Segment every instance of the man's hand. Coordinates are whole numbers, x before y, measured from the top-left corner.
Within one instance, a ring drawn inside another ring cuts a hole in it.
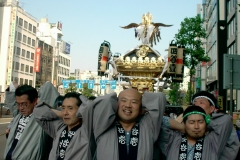
[[[10,130],[8,127],[5,132],[7,134],[9,134]]]
[[[183,114],[180,114],[175,120],[180,123],[184,122],[183,121]]]
[[[62,112],[58,110],[54,109],[50,109],[60,118],[63,118]]]
[[[185,128],[184,124],[180,123],[175,120],[170,118],[169,120],[170,124],[170,128],[174,130],[176,130],[182,133],[185,133]]]

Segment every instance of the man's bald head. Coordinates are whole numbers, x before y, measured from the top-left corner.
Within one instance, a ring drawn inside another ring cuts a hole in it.
[[[118,97],[118,115],[120,123],[135,123],[137,119],[141,113],[142,108],[141,105],[142,95],[137,91],[133,89],[126,89],[121,92]]]
[[[129,94],[133,95],[140,100],[142,99],[142,97],[141,92],[140,94],[137,90],[130,88],[131,89],[126,89],[120,92],[119,96],[117,97],[122,98],[120,97],[127,95],[125,94]]]

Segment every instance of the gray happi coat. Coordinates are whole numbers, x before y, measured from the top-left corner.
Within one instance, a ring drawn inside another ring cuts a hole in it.
[[[202,154],[202,160],[219,160],[219,159],[224,148],[232,131],[232,124],[231,117],[228,115],[218,114],[214,114],[208,126],[209,130],[209,133],[205,135]],[[160,134],[158,143],[160,148],[165,155],[166,155],[168,160],[177,160],[179,157],[179,149],[181,144],[182,134],[176,131],[174,131],[162,125],[161,132]]]
[[[23,132],[20,139],[17,144],[12,154],[12,160],[46,160],[48,156],[49,151],[47,146],[48,146],[47,142],[49,138],[49,137],[44,131],[38,124],[35,120],[33,115],[32,115]],[[19,114],[13,119],[11,129],[8,138],[5,150],[4,157],[5,158],[12,144],[15,137],[17,126],[18,128],[18,123],[22,115],[23,114]]]
[[[140,160],[151,160],[153,157],[153,149],[154,143],[158,138],[159,133],[161,126],[162,117],[165,109],[166,101],[165,95],[162,93],[152,93],[144,92],[142,100],[143,109],[147,111],[140,121],[139,124],[140,130],[139,135],[139,139],[137,159]],[[97,160],[119,160],[118,144],[118,140],[117,129],[115,123],[116,116],[117,110],[116,102],[117,97],[115,93],[110,94],[112,100],[108,102],[108,104],[97,107],[95,107],[94,114],[94,134],[96,139],[97,147]],[[111,103],[113,104],[110,108],[109,105]]]
[[[58,108],[57,107],[55,103],[56,98],[60,95],[56,88],[55,88],[51,82],[47,81],[47,82],[43,84],[40,88],[39,93],[38,91],[39,101],[38,103],[40,104],[44,102],[54,108]]]
[[[109,96],[98,97],[93,101],[86,102],[86,98],[84,96],[80,96],[83,103],[79,108],[77,113],[77,117],[82,118],[83,122],[81,127],[76,131],[67,148],[65,154],[65,160],[91,160],[93,155],[95,151],[95,147],[93,141],[94,140],[93,135],[93,111],[94,107],[98,108],[100,106],[105,106],[110,108],[111,106]],[[57,116],[50,108],[43,104],[36,106],[33,113],[35,117],[38,122],[49,135],[54,139],[52,148],[51,152],[49,156],[49,160],[56,160],[59,155],[59,139],[62,132],[67,125],[64,124],[62,119],[59,119]]]

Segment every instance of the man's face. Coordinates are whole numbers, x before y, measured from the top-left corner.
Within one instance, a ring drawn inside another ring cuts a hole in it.
[[[30,115],[33,111],[34,107],[36,104],[37,99],[36,99],[32,102],[31,103],[28,99],[28,95],[25,94],[21,96],[16,96],[16,103],[18,107],[18,109],[21,113],[22,115],[26,116]]]
[[[207,115],[209,115],[214,112],[215,107],[211,105],[209,101],[205,98],[198,98],[194,100],[194,105],[199,106],[204,109]]]
[[[126,123],[131,123],[135,121],[139,115],[141,110],[141,94],[139,93],[135,90],[131,89],[127,89],[127,90],[122,91],[119,96],[118,103],[118,115],[121,122]]]
[[[68,128],[69,130],[80,123],[80,119],[76,117],[76,114],[79,108],[77,105],[77,99],[75,98],[69,97],[71,98],[68,98],[64,99],[62,106],[62,110],[63,120],[66,125],[68,125]]]
[[[186,133],[188,138],[194,139],[198,139],[204,136],[204,135],[206,131],[206,123],[204,119],[203,115],[197,114],[191,114],[193,115],[189,115],[186,121],[185,126]]]

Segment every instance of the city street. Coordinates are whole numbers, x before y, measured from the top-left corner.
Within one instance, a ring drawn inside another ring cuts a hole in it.
[[[8,125],[12,118],[0,118],[0,134],[4,133]],[[3,136],[0,136],[0,160],[3,160],[3,158],[6,142],[7,140],[5,135],[1,135]]]

